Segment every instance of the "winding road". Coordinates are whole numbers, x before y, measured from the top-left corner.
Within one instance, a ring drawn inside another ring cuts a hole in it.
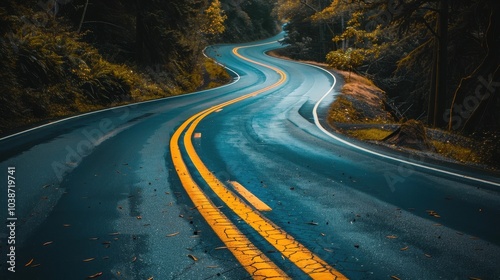
[[[206,49],[206,54],[227,66],[234,82],[222,87],[170,98],[119,107],[65,119],[0,139],[0,170],[5,178],[0,204],[0,218],[15,227],[1,230],[0,279],[268,279],[500,279],[500,175],[390,150],[346,138],[333,133],[324,119],[343,81],[335,74],[318,67],[270,57],[265,52],[279,47],[283,33],[267,40],[246,44],[213,46]],[[15,205],[9,211],[8,188],[15,193]],[[14,252],[15,273],[9,270]]]

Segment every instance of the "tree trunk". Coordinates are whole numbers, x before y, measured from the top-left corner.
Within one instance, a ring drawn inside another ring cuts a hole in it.
[[[145,33],[144,26],[144,15],[143,0],[136,0],[136,62],[140,65],[144,65],[147,63],[145,58],[144,51],[144,31]]]
[[[448,44],[448,18],[449,0],[441,0],[440,4],[437,34],[438,34],[436,51],[437,53],[435,69],[435,82],[434,95],[430,96],[434,98],[429,101],[433,103],[432,127],[445,127],[446,123],[443,116],[444,116],[446,108],[447,93],[448,69],[447,70],[448,64],[447,52]]]
[[[432,64],[431,75],[430,88],[428,100],[428,113],[427,124],[432,127],[435,127],[435,121],[436,101],[435,103],[436,98],[437,90],[436,92],[437,86],[436,88],[437,82],[436,83],[437,71],[437,61],[438,53],[437,55],[438,43],[437,38],[435,38],[434,42],[432,42],[434,50]]]

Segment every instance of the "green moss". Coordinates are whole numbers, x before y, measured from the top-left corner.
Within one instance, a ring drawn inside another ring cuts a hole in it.
[[[386,137],[390,134],[391,134],[391,131],[375,128],[371,128],[369,129],[364,129],[348,130],[347,133],[350,136],[361,140],[374,141],[380,141]]]
[[[356,109],[353,105],[351,101],[347,99],[343,94],[335,100],[330,108],[329,113],[329,120],[331,124],[336,122],[341,123],[355,123],[361,121],[361,115]]]
[[[457,144],[449,142],[444,142],[433,140],[431,142],[436,149],[439,154],[446,157],[451,158],[463,163],[483,163],[484,160],[477,152],[470,148]]]

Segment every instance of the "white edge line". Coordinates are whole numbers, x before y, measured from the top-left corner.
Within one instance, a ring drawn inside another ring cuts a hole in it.
[[[207,46],[203,50],[203,55],[208,58],[213,60],[219,65],[230,71],[236,75],[236,79],[234,79],[231,83],[215,88],[189,93],[178,95],[165,97],[163,98],[145,101],[118,106],[99,110],[85,113],[70,117],[61,119],[38,126],[0,138],[0,141],[6,140],[13,137],[32,131],[45,127],[70,120],[75,119],[86,116],[103,112],[136,105],[149,103],[163,101],[168,99],[172,99],[177,98],[203,93],[209,91],[226,87],[232,85],[236,83],[240,80],[240,76],[237,72],[207,56],[205,52]]]
[[[317,66],[299,62],[295,62],[297,63],[305,65],[319,69],[327,73],[332,77],[334,81],[331,87],[319,101],[315,105],[313,109],[313,113],[314,121],[317,127],[328,136],[344,144],[367,153],[381,157],[387,159],[393,160],[398,162],[407,164],[421,168],[437,172],[453,176],[478,182],[492,185],[496,186],[500,186],[500,183],[490,181],[478,178],[456,173],[440,169],[417,163],[394,157],[383,154],[357,145],[340,138],[331,133],[323,127],[319,121],[317,110],[320,104],[328,95],[332,93],[337,81],[336,77],[329,71]]]

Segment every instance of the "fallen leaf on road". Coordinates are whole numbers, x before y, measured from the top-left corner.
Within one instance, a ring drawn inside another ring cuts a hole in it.
[[[439,218],[441,217],[438,213],[433,210],[426,210],[426,212],[431,216],[435,216],[433,217]]]
[[[402,248],[399,250],[404,251],[408,250],[409,246],[407,246]]]
[[[188,258],[189,256],[192,260],[197,261],[198,260],[194,255],[190,254],[188,254]]]
[[[99,272],[97,273],[89,276],[86,278],[91,279],[96,278],[101,276],[104,274],[101,272]]]
[[[34,260],[33,257],[29,262],[25,264],[25,267],[27,267],[31,265]]]
[[[390,235],[385,237],[387,237],[387,238],[391,239],[395,239],[398,237],[394,235]]]

